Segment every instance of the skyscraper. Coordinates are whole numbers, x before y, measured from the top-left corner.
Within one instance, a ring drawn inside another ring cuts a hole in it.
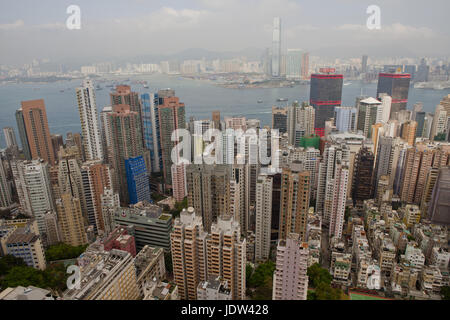
[[[28,215],[36,217],[40,233],[44,234],[46,230],[44,217],[46,212],[53,209],[53,199],[50,187],[50,181],[48,167],[48,163],[37,159],[30,161],[20,161],[20,160],[11,162],[11,165],[16,187],[21,209]]]
[[[330,222],[333,202],[335,195],[335,191],[339,191],[335,187],[335,180],[338,175],[338,166],[346,165],[348,171],[348,164],[350,160],[350,150],[347,144],[343,143],[327,143],[323,153],[323,160],[319,163],[318,183],[317,190],[316,211],[323,216],[323,225],[329,225]],[[346,177],[343,177],[342,181],[344,181]],[[346,190],[348,190],[348,186]]]
[[[426,112],[420,111],[415,114],[415,121],[417,122],[416,137],[416,138],[420,137],[419,138],[424,136],[425,120],[426,116]]]
[[[280,217],[279,230],[279,239],[285,239],[289,233],[296,233],[300,235],[301,239],[306,240],[307,218],[309,209],[310,191],[310,174],[308,171],[304,171],[299,162],[294,161],[289,168],[283,168],[281,175]]]
[[[431,130],[431,134],[430,139],[435,140],[440,135],[444,134],[445,135],[447,128],[447,119],[450,114],[449,114],[444,106],[445,105],[440,104],[436,107]]]
[[[299,104],[296,100],[292,105],[287,107],[287,129],[289,141],[289,144],[298,147],[302,138],[307,137],[314,134],[315,110],[313,107],[306,104],[299,105]]]
[[[362,203],[364,200],[372,198],[372,178],[374,162],[374,156],[372,152],[366,147],[362,147],[356,156],[354,169],[353,173],[352,184],[352,199],[355,205],[358,202]]]
[[[162,172],[162,160],[160,140],[159,113],[158,109],[158,105],[159,101],[158,94],[150,93],[151,94],[146,93],[141,95],[142,108],[143,122],[143,127],[144,143],[145,147],[149,150],[150,154],[151,164],[151,172]]]
[[[151,198],[149,181],[148,174],[143,156],[139,156],[135,157],[131,157],[125,160],[125,164],[127,183],[128,187],[129,201],[130,204],[134,204],[144,200],[150,202],[152,202]]]
[[[79,199],[83,216],[86,225],[88,224],[88,220],[86,198],[84,194],[83,185],[83,180],[81,172],[81,163],[77,157],[77,152],[70,152],[77,149],[73,148],[67,148],[62,150],[60,154],[60,159],[58,165],[58,170],[57,174],[58,180],[58,195],[69,194]]]
[[[280,76],[281,62],[281,18],[279,17],[275,17],[273,21],[273,26],[272,49],[272,76],[274,77],[278,77]]]
[[[402,175],[400,195],[401,200],[409,203],[420,204],[427,179],[427,173],[431,167],[436,168],[447,166],[449,164],[450,150],[450,146],[446,145],[437,146],[429,145],[422,143],[417,143],[415,147],[409,147],[406,151]]]
[[[272,177],[265,175],[259,175],[256,185],[256,204],[255,213],[256,217],[255,236],[255,261],[265,261],[269,258],[271,237],[271,223],[272,201]]]
[[[362,58],[362,64],[361,71],[362,73],[366,73],[367,71],[367,67],[368,57],[367,55],[363,55]]]
[[[131,87],[127,85],[119,85],[115,87],[115,91],[110,93],[111,106],[120,105],[126,105],[130,106],[131,111],[137,112],[141,117],[141,110],[139,98],[139,93],[131,91]]]
[[[103,217],[102,202],[102,196],[105,190],[112,188],[112,179],[109,165],[104,164],[99,160],[94,160],[83,163],[81,170],[84,197],[86,204],[88,223],[94,227],[95,232],[100,232],[98,231],[106,232],[105,222]]]
[[[272,109],[272,128],[275,129],[279,130],[280,134],[288,132],[287,131],[287,121],[288,115],[287,108],[281,108],[273,106]]]
[[[306,80],[309,79],[309,54],[308,52],[304,52],[302,56],[302,80]]]
[[[94,160],[103,160],[103,151],[100,130],[94,87],[91,80],[84,80],[82,86],[76,89],[77,100],[82,132],[84,152],[87,161]]]
[[[159,103],[158,108],[158,112],[160,131],[160,141],[162,158],[164,182],[168,188],[171,188],[172,181],[171,168],[172,164],[171,155],[172,150],[176,143],[171,140],[172,134],[174,130],[186,128],[185,111],[185,107],[184,103],[180,102],[178,97],[176,97],[174,91],[169,89],[158,91]]]
[[[113,164],[113,154],[112,150],[113,146],[112,140],[113,142],[112,136],[111,119],[110,115],[113,111],[112,106],[105,106],[100,113],[101,125],[102,144],[104,152],[104,161],[109,164]]]
[[[14,128],[10,127],[6,127],[2,129],[5,137],[6,148],[9,148],[13,146],[18,146],[15,133],[14,130]]]
[[[372,137],[372,127],[376,122],[378,110],[381,104],[381,102],[374,98],[371,97],[361,100],[357,103],[358,114],[357,125],[357,130],[363,131],[365,137],[370,138]]]
[[[24,118],[23,111],[22,109],[18,109],[15,113],[16,120],[19,133],[20,141],[21,139],[22,148],[23,154],[24,152],[25,159],[30,160],[32,159],[31,156],[30,146],[28,140],[25,124]]]
[[[71,194],[62,194],[60,199],[56,199],[56,207],[58,218],[60,222],[61,236],[63,242],[69,245],[74,246],[78,246],[86,244],[88,242],[85,230],[85,226],[83,216],[81,210],[80,199],[72,196]]]
[[[24,126],[30,150],[31,158],[34,159],[40,158],[52,165],[55,163],[55,159],[48,124],[44,100],[37,100],[21,101],[21,107]]]
[[[389,185],[392,189],[396,171],[397,163],[399,159],[399,150],[400,146],[398,142],[399,138],[393,139],[395,138],[384,136],[380,136],[379,138],[373,175],[372,185],[374,190],[376,193],[378,189],[377,185],[382,176],[389,176]]]
[[[144,154],[142,139],[141,123],[137,112],[130,110],[130,105],[115,105],[113,108],[113,112],[109,114],[111,130],[112,140],[113,166],[118,179],[120,192],[120,199],[122,203],[129,203],[129,198],[126,174],[125,161],[130,158],[141,156]]]
[[[378,80],[377,93],[377,97],[382,93],[386,93],[392,97],[391,114],[392,119],[393,115],[401,110],[406,110],[408,99],[408,95],[411,76],[410,74],[394,73],[380,73]]]
[[[51,134],[51,138],[55,159],[56,160],[59,158],[58,153],[60,149],[60,147],[64,147],[64,143],[62,135],[58,134]]]
[[[334,115],[336,129],[341,132],[351,132],[355,131],[356,127],[357,109],[352,107],[335,107],[335,117]]]
[[[415,121],[406,121],[406,122],[402,124],[402,131],[401,135],[402,139],[406,141],[409,145],[414,145],[415,143],[416,134],[417,126],[417,122]]]
[[[171,169],[172,173],[172,182],[173,196],[176,201],[181,202],[187,195],[186,169],[186,165],[185,163],[181,163],[177,165],[173,164]]]
[[[300,235],[293,233],[289,233],[286,238],[279,241],[277,249],[277,256],[276,267],[273,278],[273,287],[272,300],[307,300],[308,278],[307,274],[308,258],[308,245],[306,242],[302,242]]]
[[[343,75],[334,74],[334,69],[329,68],[321,69],[322,73],[318,74],[311,74],[310,97],[310,105],[315,108],[315,132],[320,136],[324,135],[325,122],[334,117],[334,108],[341,105],[343,80]]]
[[[6,173],[4,167],[3,162],[0,158],[0,207],[7,207],[11,205],[12,201],[10,189],[7,179]]]
[[[209,231],[213,222],[220,216],[229,215],[230,198],[229,198],[231,174],[231,169],[229,165],[190,164],[186,166],[186,176],[188,196],[188,205],[194,208],[196,213],[201,215],[205,231]]]
[[[197,296],[197,288],[199,283],[206,280],[211,276],[220,277],[228,282],[231,293],[232,299],[236,300],[245,298],[245,272],[246,240],[242,238],[238,223],[231,217],[223,219],[219,218],[217,222],[213,224],[209,234],[204,231],[201,217],[195,211],[193,207],[183,210],[175,221],[171,238],[171,245],[174,279],[178,287],[180,298],[184,300],[195,300]]]
[[[218,218],[216,222],[212,224],[211,231],[206,239],[207,257],[207,275],[219,277],[227,281],[230,287],[232,300],[244,300],[246,295],[246,240],[241,234],[239,222],[235,221],[232,216],[223,216]]]
[[[432,223],[436,224],[450,226],[450,197],[448,196],[450,193],[450,167],[444,167],[439,170],[437,179],[432,195],[430,204],[428,210],[428,216],[431,220]]]
[[[171,247],[173,268],[174,280],[177,285],[180,298],[184,300],[195,300],[197,297],[197,287],[200,282],[207,279],[207,257],[206,238],[207,234],[203,229],[202,217],[191,207],[181,212],[179,217],[175,219],[173,230],[171,234]]]
[[[214,128],[220,130],[221,130],[221,120],[220,111],[217,110],[212,112],[212,120],[214,123]]]
[[[331,201],[327,203],[327,210],[330,208],[326,213],[327,218],[329,222],[329,236],[338,239],[342,238],[342,233],[344,222],[347,193],[349,181],[349,171],[348,162],[343,161],[343,162],[337,160],[334,177],[329,186],[331,186]]]
[[[430,67],[426,64],[426,60],[423,58],[422,58],[415,77],[415,82],[427,82],[428,80]]]

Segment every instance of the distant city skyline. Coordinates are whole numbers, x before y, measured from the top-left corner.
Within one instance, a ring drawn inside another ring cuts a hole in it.
[[[271,0],[261,1],[251,0],[244,2],[232,0],[225,1],[219,0],[209,1],[197,0],[150,2],[135,0],[124,3],[113,1],[77,1],[81,11],[81,30],[70,30],[66,29],[66,21],[69,16],[65,11],[72,2],[64,0],[56,3],[52,1],[42,1],[39,7],[33,6],[31,0],[0,5],[0,39],[5,45],[0,55],[1,63],[10,64],[25,63],[35,58],[48,58],[60,62],[66,60],[86,61],[99,59],[130,58],[148,55],[169,55],[193,48],[200,48],[221,53],[225,51],[237,52],[247,48],[257,48],[261,50],[271,47],[273,17],[280,17],[283,23],[281,36],[282,50],[289,48],[299,48],[309,51],[313,55],[330,55],[338,57],[358,56],[365,54],[372,56],[447,56],[450,51],[450,27],[446,21],[446,13],[450,7],[449,1],[437,0],[432,5],[418,1],[377,1],[381,11],[381,30],[370,30],[365,26],[369,15],[365,11],[371,3],[364,1],[347,0],[343,1],[311,1]],[[436,7],[441,10],[431,10]]]

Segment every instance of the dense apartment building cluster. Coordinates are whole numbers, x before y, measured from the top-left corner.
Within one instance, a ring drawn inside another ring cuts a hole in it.
[[[450,142],[450,96],[444,97],[433,115],[423,113],[418,103],[412,111],[406,109],[410,75],[397,72],[380,73],[376,97],[356,97],[355,106],[341,106],[343,76],[328,68],[311,76],[310,101],[272,108],[272,126],[262,126],[259,120],[237,115],[221,118],[219,111],[213,111],[211,119],[186,119],[186,108],[171,88],[141,95],[125,85],[118,85],[110,95],[111,101],[98,115],[93,82],[86,79],[76,93],[82,133],[68,133],[66,139],[50,134],[44,100],[23,101],[16,113],[21,149],[12,128],[4,128],[8,144],[0,163],[0,206],[6,208],[8,218],[0,220],[1,252],[23,258],[30,267],[46,269],[44,248],[61,242],[74,246],[89,245],[85,253],[76,260],[81,273],[81,283],[63,293],[63,299],[246,299],[246,264],[257,265],[271,259],[275,264],[272,292],[273,299],[306,299],[308,290],[307,268],[317,263],[328,269],[336,286],[369,290],[387,297],[437,298],[442,287],[449,285],[448,226],[450,222]],[[222,142],[211,154],[209,133]],[[173,273],[169,275],[164,264],[164,254],[172,259]],[[180,140],[193,142],[181,152],[176,152]],[[152,194],[164,195],[173,199],[155,203]],[[185,200],[187,204],[178,216],[173,209]],[[268,129],[269,137],[263,138],[261,129]],[[11,219],[19,214],[27,219]],[[272,57],[273,66],[281,63]]]

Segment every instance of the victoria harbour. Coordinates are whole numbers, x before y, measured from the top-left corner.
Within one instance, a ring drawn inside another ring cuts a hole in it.
[[[262,125],[271,125],[271,109],[273,105],[283,107],[296,100],[300,102],[309,100],[309,85],[301,85],[285,88],[253,88],[245,89],[224,88],[207,81],[186,79],[178,76],[172,76],[161,74],[146,75],[109,77],[109,81],[100,83],[101,89],[96,91],[97,106],[99,113],[104,106],[110,105],[109,88],[105,87],[105,83],[127,84],[140,94],[158,91],[163,88],[172,88],[181,98],[187,107],[186,112],[187,119],[192,116],[198,119],[210,118],[211,110],[219,110],[223,116],[241,116],[260,119]],[[17,130],[14,113],[22,100],[44,99],[47,110],[47,115],[52,132],[64,135],[68,132],[79,132],[80,128],[75,89],[81,85],[82,79],[45,83],[17,83],[0,85],[0,127],[12,126]],[[417,89],[411,87],[409,91],[408,104],[408,109],[412,109],[413,105],[418,102],[422,102],[424,111],[432,113],[443,97],[450,93],[450,89],[443,90]],[[356,97],[361,95],[368,96],[375,96],[377,88],[376,83],[366,83],[359,81],[352,81],[343,86],[342,95],[342,106],[354,106]],[[142,84],[132,84],[139,81],[147,81],[149,88],[144,88]],[[4,137],[0,136],[0,148],[5,146]],[[289,101],[277,102],[277,98],[287,98]],[[92,79],[96,85],[96,79]],[[259,99],[263,103],[258,103]]]

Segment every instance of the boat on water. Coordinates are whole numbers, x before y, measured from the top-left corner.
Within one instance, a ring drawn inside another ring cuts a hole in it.
[[[263,101],[261,100],[257,100],[257,103],[263,103]]]
[[[279,98],[278,97],[277,102],[284,102],[289,100],[286,98]]]
[[[143,88],[148,89],[149,87],[149,86],[145,84],[144,86],[143,84]]]
[[[350,85],[352,83],[350,82],[346,82],[348,83],[343,83],[344,86]]]

